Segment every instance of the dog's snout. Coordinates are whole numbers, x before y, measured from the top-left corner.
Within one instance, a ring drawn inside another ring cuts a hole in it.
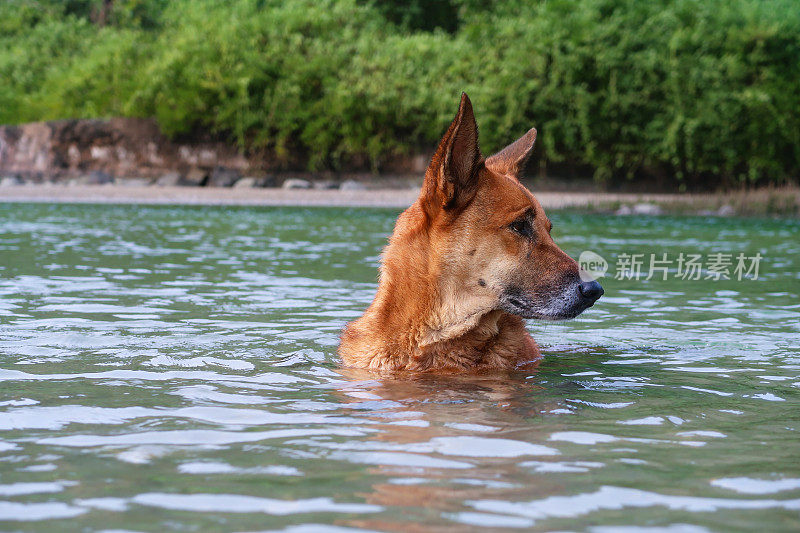
[[[582,282],[578,285],[578,291],[583,299],[593,303],[599,299],[604,294],[604,290],[600,284],[597,281],[593,280],[592,281]]]

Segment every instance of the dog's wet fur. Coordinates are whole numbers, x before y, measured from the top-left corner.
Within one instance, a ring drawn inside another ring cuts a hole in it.
[[[525,328],[523,318],[557,320],[573,318],[595,303],[604,291],[596,281],[582,281],[578,264],[558,247],[550,236],[552,225],[538,201],[518,180],[536,139],[535,128],[498,153],[484,160],[479,149],[477,127],[470,99],[463,93],[458,112],[439,145],[427,170],[419,199],[400,215],[382,258],[379,287],[374,300],[362,316],[345,327],[338,350],[346,366],[380,369],[443,372],[475,372],[519,368],[540,358],[539,348]]]

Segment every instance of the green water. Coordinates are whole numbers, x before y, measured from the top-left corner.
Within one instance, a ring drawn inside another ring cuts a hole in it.
[[[475,377],[385,376],[338,369],[335,350],[339,330],[369,303],[375,288],[377,258],[398,212],[360,209],[248,209],[0,204],[0,529],[26,531],[348,531],[353,530],[412,531],[559,530],[685,531],[798,531],[800,522],[800,224],[796,221],[659,217],[647,218],[551,213],[556,241],[573,256],[590,249],[608,260],[612,272],[620,254],[762,254],[758,280],[680,280],[674,267],[666,281],[603,278],[606,295],[579,319],[565,323],[529,323],[546,356],[536,373]]]

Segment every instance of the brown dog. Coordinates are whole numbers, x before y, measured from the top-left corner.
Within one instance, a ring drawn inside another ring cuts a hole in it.
[[[539,358],[539,347],[525,329],[523,318],[555,320],[573,318],[592,305],[604,293],[597,281],[581,281],[578,264],[558,247],[550,236],[551,224],[535,197],[517,179],[531,152],[536,136],[535,128],[497,154],[484,160],[480,153],[477,128],[470,99],[463,93],[458,113],[440,143],[427,170],[419,199],[400,215],[382,258],[379,287],[374,301],[360,318],[348,324],[342,334],[339,352],[345,365],[381,369],[449,372],[512,369]]]

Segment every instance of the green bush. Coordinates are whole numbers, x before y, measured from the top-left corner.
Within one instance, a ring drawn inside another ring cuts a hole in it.
[[[540,131],[536,163],[543,169],[590,171],[600,180],[651,180],[694,188],[795,181],[800,167],[800,15],[794,0],[550,0],[546,1],[408,0],[388,8],[385,3],[351,0],[224,0],[115,0],[105,12],[99,0],[9,0],[0,6],[0,123],[74,117],[154,116],[168,135],[228,137],[244,150],[263,150],[289,165],[303,164],[311,168],[378,168],[391,157],[432,147],[451,118],[460,92],[466,89],[476,106],[484,151],[491,152],[535,125]]]

